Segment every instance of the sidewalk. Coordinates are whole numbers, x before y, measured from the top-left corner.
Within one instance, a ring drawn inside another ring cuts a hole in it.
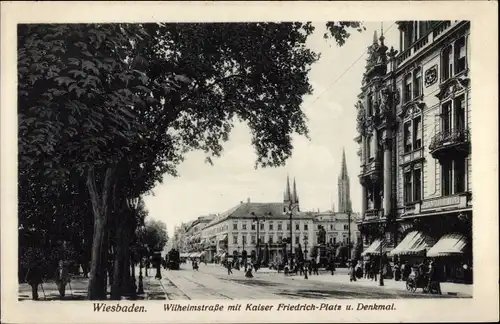
[[[354,282],[349,282],[349,277],[347,273],[337,273],[333,276],[329,274],[319,275],[320,276],[314,275],[309,276],[308,280],[323,282],[338,283],[353,285],[374,287],[378,287],[382,289],[390,289],[406,291],[406,282],[402,281],[396,281],[392,279],[384,279],[384,286],[382,287],[378,286],[379,281],[374,281],[367,279],[359,279]],[[441,288],[443,295],[455,295],[461,297],[472,297],[473,293],[473,289],[472,285],[460,284],[459,283],[441,282]],[[289,277],[292,280],[307,280],[300,276]],[[422,288],[418,288],[416,292],[421,292]]]

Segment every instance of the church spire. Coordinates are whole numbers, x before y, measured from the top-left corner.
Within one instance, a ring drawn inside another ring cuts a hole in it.
[[[348,174],[347,170],[345,154],[345,148],[343,148],[342,159],[341,169],[340,178],[342,179],[346,179],[348,178]]]
[[[298,193],[297,195],[296,182],[294,177],[293,184],[293,202],[297,204],[298,204],[299,200]]]
[[[286,202],[290,202],[292,199],[291,191],[290,188],[290,184],[289,177],[287,174],[287,181],[285,190],[284,195],[284,201]]]
[[[373,40],[373,44],[378,44],[378,39],[377,32],[378,31],[374,30]]]

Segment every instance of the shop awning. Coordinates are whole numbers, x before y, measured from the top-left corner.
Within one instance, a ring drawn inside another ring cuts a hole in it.
[[[460,255],[464,253],[464,250],[467,244],[467,240],[465,236],[457,233],[447,234],[440,238],[438,242],[427,252],[427,256],[430,257],[448,256],[455,255]]]
[[[225,235],[220,238],[219,237],[219,241],[222,241],[227,240],[228,236],[227,234]]]
[[[420,255],[424,254],[434,245],[435,241],[427,235],[426,235],[419,231],[412,231],[406,235],[404,239],[399,243],[397,247],[392,250],[388,255],[390,256],[401,255]]]
[[[384,253],[386,249],[386,244],[380,239],[375,239],[369,247],[363,252],[362,252],[361,256],[370,255],[380,255],[381,246],[382,244],[382,249]]]

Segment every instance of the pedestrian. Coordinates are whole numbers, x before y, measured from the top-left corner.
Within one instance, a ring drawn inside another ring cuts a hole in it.
[[[405,261],[405,262],[402,267],[402,279],[403,281],[407,281],[410,274],[412,270],[412,265],[407,262],[409,261]]]
[[[373,260],[370,267],[371,271],[371,277],[373,281],[377,281],[378,267],[377,262],[374,260]]]
[[[330,261],[330,265],[331,275],[334,275],[336,270],[335,265],[335,260],[332,258]]]
[[[145,264],[145,275],[146,277],[150,276],[148,274],[148,270],[150,266],[150,262],[149,258],[146,257]]]
[[[349,271],[350,279],[351,283],[352,281],[356,281],[356,261],[354,260],[349,260],[350,264]]]
[[[55,278],[55,281],[61,298],[65,298],[65,291],[66,285],[70,282],[70,278],[68,270],[67,263],[62,260],[59,260],[59,261]]]
[[[438,271],[436,271],[436,267],[434,261],[431,261],[429,265],[428,276],[428,289],[429,293],[433,293],[433,289],[435,290],[437,294],[441,295],[442,294],[440,286],[440,280]]]
[[[370,264],[369,260],[365,260],[364,263],[364,267],[365,269],[364,274],[364,278],[366,279],[370,279],[371,277],[371,273]]]
[[[313,262],[315,261],[311,260],[308,264],[308,267],[309,275],[312,275],[313,267]]]
[[[37,260],[39,261],[33,261],[30,266],[26,275],[26,281],[32,288],[32,299],[34,300],[38,300],[38,287],[43,281],[43,269],[41,261]]]
[[[401,270],[398,262],[396,262],[394,266],[394,277],[395,281],[399,281],[401,278]]]
[[[252,270],[252,266],[250,264],[249,268],[248,266],[245,272],[245,277],[249,278],[253,278]]]
[[[230,262],[227,262],[226,265],[227,265],[228,275],[232,274],[232,266]]]

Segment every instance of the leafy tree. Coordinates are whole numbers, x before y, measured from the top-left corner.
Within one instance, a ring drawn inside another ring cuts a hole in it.
[[[311,93],[308,77],[309,68],[320,56],[305,46],[307,38],[315,29],[310,23],[248,23],[222,24],[104,24],[18,25],[18,42],[19,161],[21,170],[42,170],[47,182],[57,186],[77,173],[86,184],[93,217],[92,260],[88,299],[105,299],[107,251],[111,220],[120,226],[116,231],[118,246],[128,246],[126,231],[137,224],[125,207],[126,198],[139,196],[151,190],[165,173],[176,175],[176,167],[189,150],[204,150],[210,163],[211,156],[219,156],[235,120],[240,118],[250,126],[257,155],[256,166],[282,166],[292,151],[291,137],[294,132],[307,136],[305,117],[300,108],[304,95]],[[357,25],[333,23],[328,29],[339,45],[349,36],[344,31]]]
[[[166,224],[161,221],[152,219],[147,221],[143,230],[141,234],[141,244],[148,247],[149,251],[161,251],[164,247],[168,241],[168,235],[166,227]]]

